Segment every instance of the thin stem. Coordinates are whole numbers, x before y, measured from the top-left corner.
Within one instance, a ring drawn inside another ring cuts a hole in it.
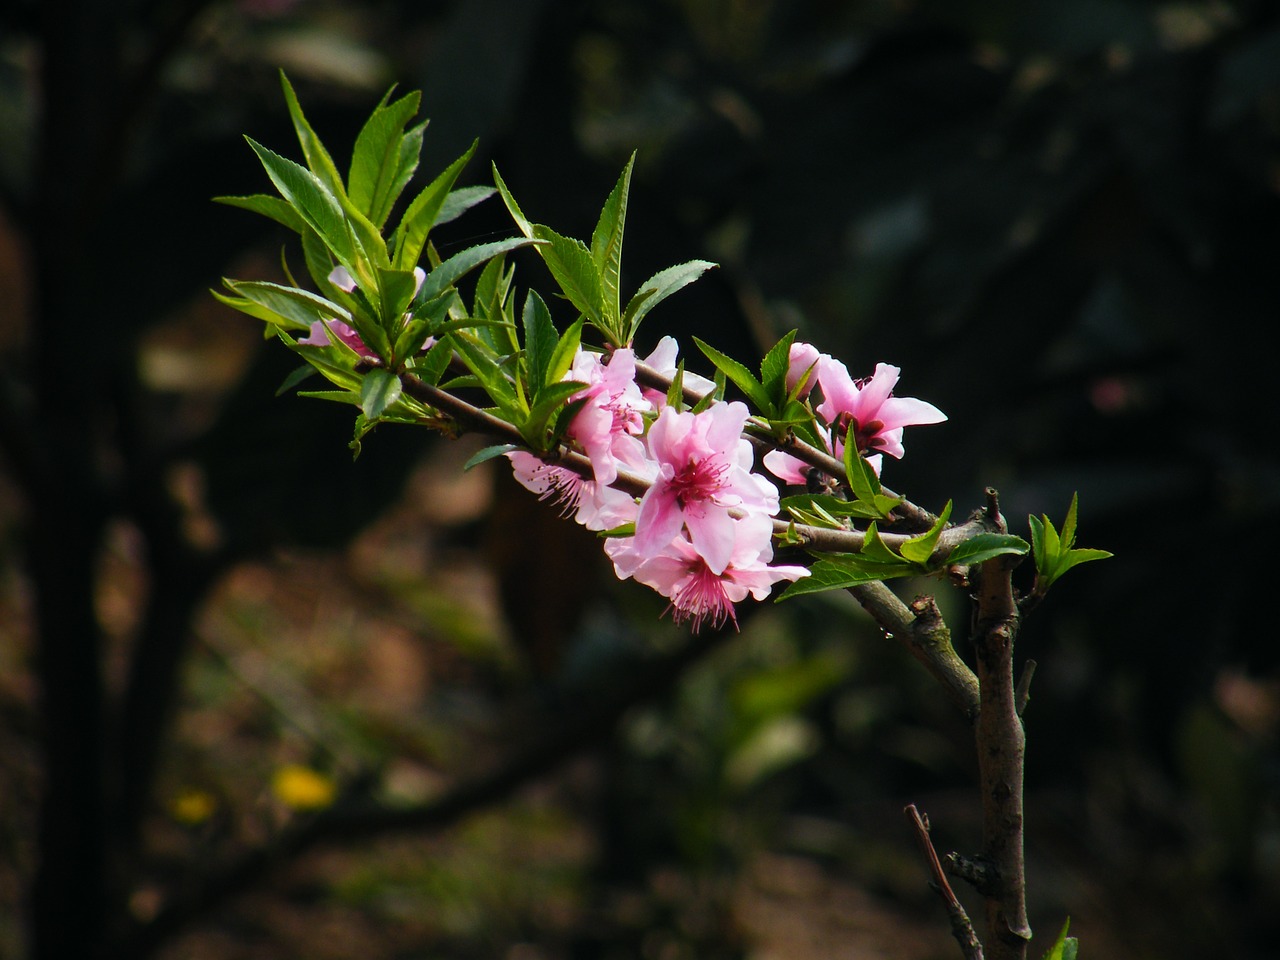
[[[983,949],[967,914],[950,885],[931,839],[927,819],[922,816],[914,804],[908,804],[905,810],[923,854],[929,867],[932,878],[931,884],[943,900],[951,923],[953,935],[957,941],[966,960],[983,960]]]

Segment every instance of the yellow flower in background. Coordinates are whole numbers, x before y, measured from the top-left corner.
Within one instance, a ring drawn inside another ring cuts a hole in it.
[[[300,811],[321,809],[328,806],[334,801],[335,785],[332,779],[308,767],[297,764],[288,764],[276,770],[272,779],[272,791],[278,800],[291,809]]]
[[[216,812],[218,804],[216,797],[207,790],[196,788],[185,788],[170,801],[170,813],[174,820],[188,826],[195,826],[208,820]]]

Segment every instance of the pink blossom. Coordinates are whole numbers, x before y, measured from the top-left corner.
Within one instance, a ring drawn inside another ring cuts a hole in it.
[[[654,556],[686,527],[692,543],[714,574],[722,573],[729,562],[735,545],[737,514],[757,512],[773,515],[778,509],[778,490],[765,478],[750,472],[753,456],[751,445],[741,434],[749,413],[744,403],[718,403],[698,414],[665,407],[647,433],[648,450],[657,467],[656,479],[641,501],[636,523],[636,547],[645,555]]]
[[[514,477],[521,485],[537,495],[540,500],[548,500],[560,507],[562,516],[573,516],[576,521],[590,530],[599,531],[609,530],[636,521],[637,504],[633,497],[612,487],[586,479],[568,468],[543,461],[535,455],[524,451],[512,451],[506,455],[512,464]]]
[[[674,337],[666,336],[661,339],[653,351],[642,362],[664,377],[673,378],[677,370],[678,344]],[[715,388],[714,381],[686,370],[683,375],[682,381],[685,388],[701,395],[711,393]],[[666,394],[662,391],[647,387],[642,390],[645,397],[654,405],[655,409],[660,409],[666,405]]]
[[[807,486],[810,472],[813,468],[806,462],[781,450],[776,449],[768,452],[761,459],[766,468],[785,483],[803,486]],[[824,449],[837,459],[842,459],[844,452],[844,439],[838,438],[832,443],[831,430],[819,426],[819,433],[825,442]],[[879,453],[864,457],[877,476],[881,474],[882,457]]]
[[[797,395],[801,398],[807,397],[817,381],[816,366],[819,360],[827,356],[819,352],[815,346],[804,342],[793,342],[790,346],[786,379],[786,387],[789,393],[796,390],[803,378],[804,384]]]
[[[720,571],[716,572],[691,542],[682,535],[676,537],[658,554],[644,558],[626,539],[608,541],[606,547],[621,578],[632,576],[672,601],[668,608],[676,622],[691,620],[695,632],[708,622],[718,628],[728,621],[737,624],[734,605],[750,595],[759,600],[766,599],[774,583],[784,580],[794,580],[809,574],[809,570],[801,566],[768,566],[772,554],[770,521],[765,517],[743,520],[743,534],[736,542],[728,562]]]
[[[828,356],[818,361],[818,379],[824,398],[816,410],[832,426],[836,436],[843,437],[849,425],[853,425],[859,452],[880,451],[896,458],[903,457],[902,435],[904,426],[937,423],[946,420],[946,416],[932,404],[913,398],[894,398],[892,391],[899,377],[900,368],[884,363],[877,364],[874,375],[869,379],[853,381],[843,363]]]
[[[370,350],[356,331],[342,320],[332,319],[312,322],[308,337],[296,341],[301,345],[331,347],[331,341],[325,330],[326,326],[339,341],[349,347],[365,359],[377,359],[377,354]]]
[[[565,379],[582,381],[588,385],[570,399],[586,401],[574,417],[566,433],[591,460],[595,481],[603,486],[612,483],[617,477],[619,463],[634,472],[645,473],[647,467],[643,442],[638,436],[644,432],[644,414],[652,411],[650,403],[643,397],[635,382],[635,359],[631,349],[617,349],[605,364],[599,354],[580,349]]]

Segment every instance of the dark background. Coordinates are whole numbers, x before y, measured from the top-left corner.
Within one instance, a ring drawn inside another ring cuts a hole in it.
[[[955,955],[900,810],[914,800],[931,814],[940,848],[978,847],[970,733],[913,662],[840,597],[759,608],[735,635],[688,642],[640,587],[614,584],[595,544],[491,470],[459,475],[468,451],[414,431],[379,430],[353,464],[347,409],[275,394],[291,359],[206,293],[222,276],[279,277],[281,235],[209,197],[269,188],[241,134],[296,157],[277,77],[283,67],[340,166],[360,124],[390,83],[424,91],[426,177],[481,140],[463,183],[487,183],[493,161],[530,217],[583,238],[628,156],[637,148],[623,284],[696,256],[721,266],[654,312],[638,344],[695,335],[748,362],[789,328],[866,374],[881,360],[902,366],[901,392],[938,404],[951,421],[907,432],[907,458],[885,466],[885,481],[926,506],[972,510],[992,484],[1019,532],[1029,512],[1060,520],[1078,490],[1082,544],[1116,553],[1068,575],[1025,625],[1020,648],[1039,662],[1027,716],[1029,886],[1038,957],[1068,914],[1087,957],[1270,957],[1280,930],[1280,819],[1276,805],[1280,688],[1270,590],[1280,491],[1272,373],[1280,281],[1280,17],[1274,3],[1067,0],[1021,3],[458,0],[454,2],[118,2],[8,3],[0,20],[0,730],[0,953],[31,956],[386,957],[942,957]],[[324,820],[277,779],[298,765],[314,771],[365,816]],[[511,232],[492,202],[437,235],[442,253]],[[548,292],[551,281],[531,258],[516,281]],[[963,637],[964,598],[945,592],[944,610]]]

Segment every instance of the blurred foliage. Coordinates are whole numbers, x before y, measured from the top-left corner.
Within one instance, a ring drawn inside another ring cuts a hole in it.
[[[261,176],[241,134],[278,147],[291,137],[275,79],[284,66],[327,143],[348,143],[388,82],[425,92],[426,172],[481,141],[470,184],[495,160],[527,213],[569,235],[585,235],[624,161],[637,147],[624,289],[670,263],[705,257],[722,264],[652,317],[645,336],[699,337],[748,364],[789,328],[862,370],[883,359],[903,367],[903,391],[938,404],[951,422],[915,433],[885,482],[935,510],[953,496],[961,513],[996,485],[1011,519],[1059,513],[1078,489],[1087,542],[1116,556],[1063,580],[1024,628],[1023,651],[1040,662],[1028,712],[1028,848],[1033,926],[1047,944],[1067,913],[1088,957],[1268,956],[1280,898],[1280,671],[1266,598],[1280,493],[1272,383],[1280,251],[1280,9],[1261,0],[1038,0],[1028,3],[729,0],[81,2],[61,20],[31,1],[0,11],[0,368],[3,378],[0,850],[0,953],[18,951],[22,887],[36,870],[39,764],[31,672],[38,636],[29,545],[35,512],[20,440],[27,424],[63,467],[67,523],[107,517],[91,558],[107,691],[125,697],[128,658],[150,628],[183,656],[126,912],[139,919],[204,866],[269,837],[297,815],[270,792],[271,777],[296,765],[394,804],[422,803],[540,729],[572,721],[585,696],[680,648],[654,599],[611,583],[594,542],[483,469],[461,477],[462,452],[404,431],[380,430],[351,462],[347,411],[272,394],[290,370],[280,351],[258,350],[253,325],[208,302],[219,275],[277,276],[281,235],[208,197],[257,191]],[[970,850],[979,842],[968,729],[915,665],[848,604],[825,599],[766,609],[583,759],[452,832],[311,855],[264,892],[216,911],[169,949],[219,956],[734,957],[778,951],[758,917],[808,921],[787,955],[941,957],[954,951],[898,810],[909,800],[931,813],[938,845]],[[450,227],[456,249],[511,230],[492,203]],[[963,597],[939,598],[955,631],[965,630]],[[517,256],[527,284],[543,268]]]

